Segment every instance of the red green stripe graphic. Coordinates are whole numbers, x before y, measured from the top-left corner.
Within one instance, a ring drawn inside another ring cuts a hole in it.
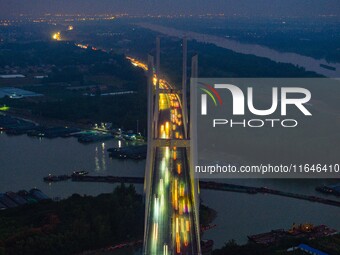
[[[203,88],[199,88],[203,91],[209,95],[213,101],[215,105],[216,107],[217,105],[216,97],[218,101],[221,106],[223,102],[218,92],[213,87],[208,84],[206,84],[200,83],[203,85],[207,87],[207,89]]]

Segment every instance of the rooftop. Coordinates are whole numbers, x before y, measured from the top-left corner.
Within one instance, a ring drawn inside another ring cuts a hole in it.
[[[17,88],[11,87],[2,87],[4,88],[0,88],[0,98],[5,98],[3,97],[7,96],[14,99],[18,98],[29,97],[43,96],[44,95],[40,94],[30,91]]]

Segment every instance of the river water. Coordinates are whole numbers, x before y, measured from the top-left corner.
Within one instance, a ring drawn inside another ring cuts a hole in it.
[[[111,192],[114,188],[115,184],[95,183],[80,183],[68,181],[59,183],[47,184],[42,181],[43,177],[49,174],[69,174],[76,170],[86,170],[92,175],[144,176],[145,161],[119,160],[109,158],[106,149],[119,146],[119,141],[109,141],[87,145],[81,144],[74,138],[40,139],[29,137],[25,135],[19,136],[9,136],[3,133],[0,136],[0,192],[15,191],[37,187],[51,197],[59,197],[64,198],[76,193],[80,194],[95,195],[105,192]],[[215,240],[215,247],[221,247],[226,240],[234,239],[240,243],[246,243],[247,235],[259,233],[278,228],[288,228],[294,223],[310,222],[316,224],[325,224],[336,229],[340,230],[340,208],[311,202],[270,195],[255,195],[227,192],[201,190],[201,197],[204,203],[217,211],[218,215],[214,222],[218,227],[206,232],[203,238]],[[266,186],[286,191],[323,196],[314,190],[315,186],[325,183],[335,182],[324,180],[280,180],[254,179],[252,180],[225,180],[226,182],[257,186]],[[143,193],[142,185],[136,185],[137,191]]]
[[[40,139],[29,137],[25,135],[19,136],[8,136],[3,133],[0,137],[0,192],[4,192],[9,190],[16,191],[23,189],[38,188],[51,197],[67,197],[75,193],[96,195],[105,192],[111,192],[115,185],[102,183],[75,183],[70,181],[64,182],[54,183],[50,185],[43,182],[42,178],[50,174],[58,175],[65,174],[70,174],[74,171],[78,171],[83,170],[88,171],[90,175],[110,175],[133,176],[143,176],[144,172],[144,162],[116,160],[110,159],[106,150],[111,147],[119,147],[119,141],[113,140],[102,143],[88,144],[81,144],[74,138]],[[138,191],[143,192],[142,187],[138,186]]]
[[[264,57],[272,60],[276,62],[289,63],[300,67],[304,67],[308,71],[313,71],[319,74],[323,75],[327,77],[338,78],[340,77],[340,63],[329,63],[324,59],[315,59],[311,57],[305,56],[299,54],[287,52],[281,52],[261,45],[244,43],[222,37],[189,31],[185,31],[163,26],[153,24],[149,23],[139,23],[138,25],[144,28],[164,34],[168,36],[181,38],[185,36],[190,40],[195,40],[198,42],[206,43],[210,43],[215,45],[219,47],[229,49],[238,53],[254,55],[260,57]],[[326,69],[320,66],[320,64],[327,65],[335,68],[337,70],[332,70]]]

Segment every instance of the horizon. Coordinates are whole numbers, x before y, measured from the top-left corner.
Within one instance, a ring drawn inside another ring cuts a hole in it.
[[[338,17],[340,12],[340,4],[335,0],[288,0],[284,1],[280,0],[259,0],[255,2],[251,0],[243,0],[239,1],[235,0],[214,0],[213,3],[202,0],[167,0],[163,1],[151,0],[75,0],[68,1],[64,0],[57,1],[51,0],[30,0],[23,2],[19,0],[0,0],[0,17],[7,17],[21,15],[29,15],[60,14],[64,15],[69,14],[86,14],[90,15],[111,13],[112,14],[145,15],[202,15],[207,14],[218,15],[218,14],[230,17],[236,16],[277,18],[283,17],[315,18],[324,16],[331,17]]]

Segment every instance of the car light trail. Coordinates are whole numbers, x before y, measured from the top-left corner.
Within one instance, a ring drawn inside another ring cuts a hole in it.
[[[187,157],[185,148],[165,146],[163,147],[157,147],[155,158],[154,172],[152,178],[151,191],[149,204],[151,209],[148,219],[150,230],[150,235],[146,234],[146,250],[145,255],[197,255],[197,247],[199,247],[199,240],[195,239],[196,234],[195,227],[194,216],[191,210],[191,202],[193,198],[191,195],[192,188],[190,185],[190,180]],[[183,116],[179,94],[171,93],[159,93],[158,113],[158,124],[157,122],[158,139],[183,139],[184,135]],[[155,73],[151,76],[154,87],[159,82],[160,90],[174,89],[165,79],[158,79]],[[148,69],[147,65],[136,59],[131,57],[126,57],[133,65],[141,68],[146,71]]]

